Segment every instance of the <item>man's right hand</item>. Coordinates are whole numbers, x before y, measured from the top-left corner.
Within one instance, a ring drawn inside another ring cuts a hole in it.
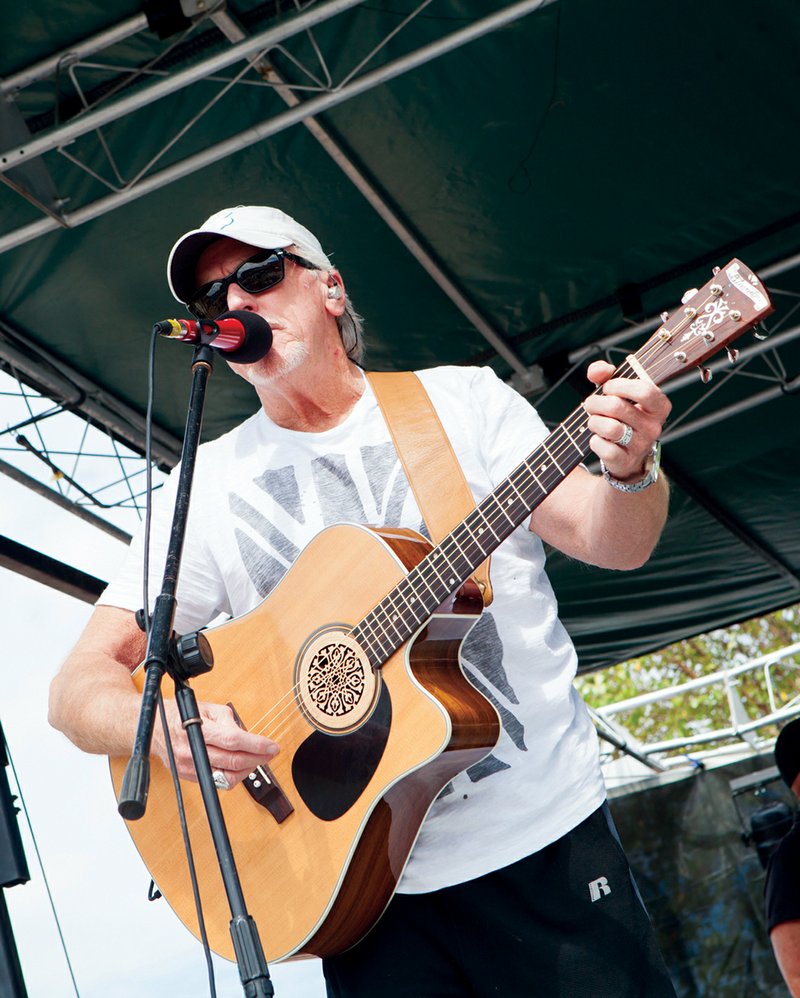
[[[197,705],[202,721],[201,728],[206,745],[212,771],[222,773],[231,788],[242,781],[258,766],[268,764],[279,753],[279,746],[269,738],[245,730],[239,726],[229,706],[202,702]],[[183,727],[175,700],[164,700],[165,710],[178,774],[181,779],[197,781],[188,738]],[[159,722],[154,732],[153,751],[167,766],[168,761],[163,731]]]

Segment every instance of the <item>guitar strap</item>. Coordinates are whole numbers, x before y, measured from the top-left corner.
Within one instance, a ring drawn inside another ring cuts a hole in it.
[[[456,455],[428,395],[418,377],[412,372],[365,372],[378,402],[421,513],[434,543],[438,545],[475,507],[474,499]],[[490,559],[486,559],[474,572],[474,579],[482,594],[486,607],[493,601],[489,573]]]

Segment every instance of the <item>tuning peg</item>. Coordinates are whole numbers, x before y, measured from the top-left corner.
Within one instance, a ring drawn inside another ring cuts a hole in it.
[[[712,377],[712,371],[708,368],[698,365],[698,369],[700,372],[701,379],[703,384],[707,384],[711,381]]]
[[[739,355],[739,350],[735,348],[726,347],[727,354],[731,364],[735,364],[738,359]]]
[[[756,340],[763,341],[767,339],[769,334],[762,329],[764,328],[760,325],[755,325],[753,328],[754,337]]]
[[[715,276],[720,272],[720,268],[719,266],[715,266],[712,268],[712,272],[713,276]]]
[[[669,314],[667,311],[663,311],[660,316],[662,323],[666,323],[667,322],[669,318]]]
[[[698,293],[698,289],[692,288],[685,291],[681,299],[681,304],[686,304],[690,300]]]

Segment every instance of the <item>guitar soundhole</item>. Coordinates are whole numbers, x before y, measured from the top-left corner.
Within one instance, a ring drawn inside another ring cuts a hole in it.
[[[367,720],[375,706],[380,690],[379,678],[359,645],[344,631],[337,627],[316,634],[305,646],[298,657],[296,669],[296,689],[299,706],[307,720],[318,730],[332,734],[343,734],[353,731]]]
[[[343,644],[333,642],[322,647],[309,663],[308,672],[308,689],[309,695],[316,708],[328,717],[335,718],[342,717],[350,713],[363,697],[366,683],[364,667],[352,648]]]

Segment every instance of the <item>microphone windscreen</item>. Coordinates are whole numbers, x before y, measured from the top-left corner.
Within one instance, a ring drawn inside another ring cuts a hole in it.
[[[237,363],[244,364],[253,363],[263,358],[271,349],[273,337],[271,328],[268,322],[259,315],[253,312],[244,310],[233,310],[225,313],[218,317],[216,321],[228,318],[236,319],[241,323],[244,329],[244,341],[241,346],[234,350],[225,352],[225,359]]]

